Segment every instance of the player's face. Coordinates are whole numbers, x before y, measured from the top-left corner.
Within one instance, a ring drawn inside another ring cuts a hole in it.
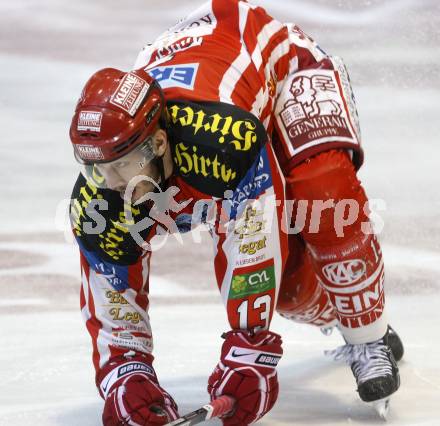
[[[120,158],[111,162],[84,165],[82,171],[85,177],[94,185],[100,188],[118,191],[123,199],[132,203],[140,200],[144,195],[157,189],[160,182],[160,172],[154,160],[153,162],[154,157],[161,157],[165,165],[165,179],[169,177],[172,173],[172,159],[169,148],[169,144],[166,132],[159,128],[143,143],[132,151]]]
[[[106,186],[110,189],[120,192],[123,198],[128,185],[135,177],[137,183],[133,185],[133,190],[129,189],[131,196],[131,203],[138,201],[144,195],[149,192],[154,191],[155,187],[153,183],[146,179],[141,179],[141,177],[147,177],[158,183],[159,177],[159,172],[157,167],[151,161],[151,159],[147,159],[141,149],[136,149],[123,157],[110,163],[96,164],[95,166],[98,172],[105,180]]]

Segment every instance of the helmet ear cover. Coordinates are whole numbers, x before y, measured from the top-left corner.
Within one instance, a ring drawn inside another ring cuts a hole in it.
[[[92,76],[86,84],[77,105],[70,129],[70,137],[74,148],[76,160],[83,164],[105,163],[113,161],[127,154],[138,146],[143,145],[159,126],[166,122],[165,112],[165,102],[162,90],[157,82],[142,69],[126,73],[119,70],[107,68],[99,71]]]

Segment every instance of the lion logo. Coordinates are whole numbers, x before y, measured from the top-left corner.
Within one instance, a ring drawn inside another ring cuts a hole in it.
[[[293,98],[286,103],[285,106],[293,116],[290,119],[291,122],[324,115],[335,115],[340,116],[342,112],[340,104],[331,98],[330,92],[337,93],[337,89],[333,80],[330,76],[322,75],[315,75],[311,77],[303,76],[299,76],[293,79],[289,90]]]

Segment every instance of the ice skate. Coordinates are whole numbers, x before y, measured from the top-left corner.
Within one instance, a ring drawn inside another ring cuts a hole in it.
[[[377,401],[374,401],[370,403],[371,405],[376,411],[383,420],[387,420],[390,404],[390,397],[386,397],[388,398],[381,399]]]
[[[389,340],[390,330],[388,329],[384,337],[374,342],[363,344],[347,344],[327,353],[328,355],[333,356],[335,360],[344,360],[349,364],[355,377],[357,383],[359,396],[365,402],[370,403],[382,418],[386,419],[389,410],[390,396],[397,391],[400,385],[400,378],[398,368],[391,349],[389,345]]]
[[[399,336],[393,328],[388,324],[387,334],[387,338],[388,344],[392,352],[394,358],[397,363],[403,358],[404,352],[404,348],[403,343]],[[331,335],[334,329],[337,328],[337,325],[331,325],[329,326],[323,327],[320,329],[323,334],[327,336]]]
[[[393,328],[389,325],[388,324],[387,335],[388,344],[391,349],[393,355],[396,362],[398,362],[403,358],[404,352],[404,348],[403,343],[399,336]]]

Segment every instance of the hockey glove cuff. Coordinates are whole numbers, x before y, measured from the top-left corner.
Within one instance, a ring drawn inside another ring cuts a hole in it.
[[[178,418],[178,408],[172,397],[159,385],[154,369],[143,357],[129,359],[121,358],[106,365],[99,374],[97,381],[101,395],[105,399],[105,403],[102,418],[104,426],[138,425],[142,424],[155,425],[163,425]]]
[[[246,425],[253,423],[265,415],[274,405],[278,396],[278,383],[276,367],[282,355],[282,341],[280,336],[269,331],[262,331],[256,334],[243,331],[231,331],[223,335],[225,341],[222,346],[221,359],[208,381],[208,391],[212,400],[224,394],[230,396],[237,401],[233,412],[227,415],[222,419],[225,426]]]

